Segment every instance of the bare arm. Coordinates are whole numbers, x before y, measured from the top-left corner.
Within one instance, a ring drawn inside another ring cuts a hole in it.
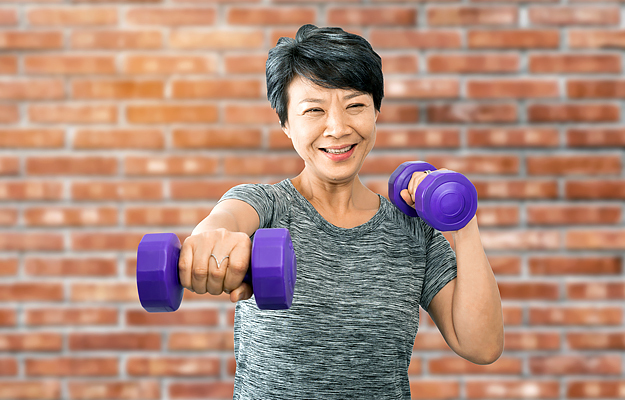
[[[248,204],[242,201],[234,199],[229,199],[221,202],[214,207],[210,214],[195,227],[191,235],[193,235],[221,228],[225,229],[232,232],[243,232],[250,236],[259,228],[260,221],[256,210]]]

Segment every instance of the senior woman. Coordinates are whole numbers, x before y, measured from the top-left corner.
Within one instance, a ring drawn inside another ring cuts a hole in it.
[[[306,165],[298,176],[273,184],[246,184],[231,188],[183,244],[179,265],[181,285],[197,293],[228,294],[236,306],[234,329],[236,368],[234,399],[410,399],[408,369],[419,322],[419,305],[428,312],[453,351],[476,364],[491,364],[502,354],[503,330],[501,303],[495,279],[483,249],[475,216],[463,229],[451,232],[455,245],[455,252],[442,235],[419,218],[407,217],[384,197],[369,190],[357,176],[376,139],[376,121],[384,98],[381,60],[365,39],[337,28],[319,28],[309,24],[300,28],[295,39],[281,38],[269,54],[266,66],[267,95],[279,118],[283,130]],[[252,287],[242,281],[250,261],[251,237],[258,228],[289,228],[298,264],[297,279],[292,308],[278,311],[259,310],[252,298]],[[408,189],[401,194],[410,205],[414,204],[414,190],[426,174],[415,172]]]

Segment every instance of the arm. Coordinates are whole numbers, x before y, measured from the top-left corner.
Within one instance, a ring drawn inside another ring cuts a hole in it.
[[[248,204],[242,201],[233,199],[228,199],[217,204],[206,218],[199,223],[193,230],[192,235],[193,235],[221,228],[225,229],[232,232],[243,232],[250,236],[259,228],[260,222],[259,217],[255,209]]]
[[[457,278],[448,283],[431,301],[428,311],[451,349],[464,358],[476,364],[490,364],[497,360],[503,351],[504,334],[503,329],[503,320],[500,296],[495,278],[482,246],[476,216],[465,227],[452,233],[455,246],[457,265]]]

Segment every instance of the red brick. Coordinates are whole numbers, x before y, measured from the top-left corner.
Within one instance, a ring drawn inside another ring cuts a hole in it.
[[[0,175],[18,175],[20,172],[20,162],[19,158],[15,157],[0,157]]]
[[[495,363],[488,365],[478,365],[456,356],[442,357],[428,360],[428,370],[430,374],[440,375],[479,374],[513,375],[522,373],[522,360],[518,358],[506,357],[499,358]]]
[[[520,219],[518,206],[501,206],[497,207],[491,206],[483,206],[481,204],[476,213],[479,225],[482,226],[518,226]]]
[[[72,276],[95,277],[109,277],[117,275],[117,261],[112,258],[53,258],[49,257],[43,258],[30,257],[25,259],[25,273],[30,276],[57,276],[61,277]]]
[[[27,74],[56,75],[83,75],[100,74],[113,74],[116,72],[115,59],[113,56],[89,55],[74,55],[56,54],[52,55],[47,54],[43,55],[24,55],[24,69]]]
[[[529,311],[529,325],[535,325],[566,326],[617,326],[622,324],[622,307],[571,307],[551,307],[547,308],[541,307],[531,307]]]
[[[70,397],[74,399],[83,398],[94,398],[95,392],[95,398],[108,399],[135,399],[156,400],[161,398],[161,389],[160,382],[156,381],[83,381],[70,381],[68,384],[68,392]]]
[[[54,400],[61,399],[61,382],[52,380],[40,381],[21,380],[17,381],[3,381],[3,383],[0,387],[0,398],[13,398],[23,400]]]
[[[521,181],[495,181],[487,181],[483,182],[477,181],[472,182],[476,188],[480,199],[554,199],[558,197],[558,186],[556,181],[543,181],[539,180]]]
[[[429,26],[460,26],[483,25],[497,26],[516,25],[518,22],[518,10],[513,7],[432,7],[428,9],[427,22]]]
[[[229,128],[221,129],[179,129],[173,131],[172,144],[174,148],[189,149],[193,149],[204,148],[208,149],[213,148],[257,148],[261,147],[262,133],[259,129]]]
[[[15,309],[0,309],[0,327],[13,327],[13,328],[17,327],[18,316],[17,315],[17,310]]]
[[[552,128],[529,127],[475,128],[471,128],[467,130],[468,138],[468,145],[471,147],[507,147],[516,148],[520,147],[527,148],[535,147],[542,148],[551,148],[558,147],[560,142],[558,129]]]
[[[374,49],[459,49],[462,45],[462,40],[459,32],[439,30],[433,31],[426,31],[410,29],[388,29],[380,28],[371,30],[369,41]]]
[[[573,282],[566,285],[566,298],[572,300],[625,300],[625,283],[621,282]],[[621,261],[619,258],[618,263],[619,276],[620,274],[620,265]],[[601,275],[603,271],[598,269],[597,275]],[[587,275],[594,275],[591,271]]]
[[[63,237],[62,234],[56,233],[39,233],[35,232],[21,233],[10,232],[8,233],[0,233],[0,250],[5,251],[60,251],[64,249]]]
[[[528,118],[530,122],[540,123],[543,122],[616,122],[620,120],[620,107],[613,104],[608,104],[588,103],[584,104],[576,103],[568,104],[532,104],[527,107]]]
[[[40,148],[44,149],[49,148],[60,148],[64,146],[65,138],[65,133],[63,130],[53,129],[28,129],[21,128],[17,129],[0,129],[0,147],[5,148]]]
[[[465,174],[517,174],[519,170],[519,159],[515,156],[498,156],[492,155],[484,156],[476,155],[474,156],[459,157],[453,156],[429,156],[425,158],[425,161],[433,165],[438,169],[445,168]]]
[[[162,47],[163,43],[163,38],[160,32],[156,31],[108,31],[104,30],[84,31],[74,30],[69,38],[72,49],[107,49],[111,50],[140,49],[158,49]]]
[[[151,99],[162,99],[164,96],[164,83],[161,81],[145,81],[123,80],[74,80],[72,83],[72,97],[78,99],[142,99],[146,98]]]
[[[567,83],[567,93],[568,97],[573,99],[596,98],[608,98],[625,99],[625,80],[569,80]]]
[[[171,96],[175,99],[200,99],[204,98],[213,99],[233,98],[250,99],[261,98],[263,94],[262,92],[263,86],[259,80],[239,80],[213,79],[215,80],[174,80],[171,84],[172,92]]]
[[[163,133],[159,130],[151,129],[126,129],[104,130],[83,129],[75,132],[72,148],[79,149],[149,149],[154,150],[163,149],[165,145],[165,141]]]
[[[605,26],[614,25],[618,26],[620,22],[620,12],[619,8],[613,7],[529,7],[529,22],[534,25],[564,26],[577,25],[596,25]]]
[[[17,376],[18,374],[18,366],[17,359],[13,358],[0,358],[0,376]]]
[[[264,32],[260,30],[251,31],[247,30],[243,31],[231,30],[216,30],[207,32],[197,31],[172,31],[168,40],[170,48],[175,49],[194,49],[233,50],[235,49],[242,50],[261,49],[264,43]]]
[[[603,49],[610,48],[621,49],[625,48],[625,30],[568,30],[568,40],[569,48],[574,49],[582,48]]]
[[[531,249],[540,250],[555,250],[560,248],[562,240],[560,233],[556,231],[539,230],[517,231],[510,230],[506,231],[487,231],[481,232],[482,242],[485,249],[510,250],[527,250]]]
[[[171,105],[129,105],[126,109],[127,120],[131,123],[144,124],[163,124],[179,122],[182,123],[203,123],[216,122],[218,117],[218,108],[214,105]]]
[[[79,209],[74,207],[68,208],[47,207],[43,208],[29,208],[24,211],[25,226],[112,226],[117,225],[118,221],[117,210],[114,208],[87,208]]]
[[[567,147],[608,147],[612,148],[625,146],[625,128],[571,128],[567,130]]]
[[[129,176],[144,176],[149,175],[153,176],[170,175],[201,175],[214,174],[217,170],[218,160],[212,157],[173,156],[165,158],[159,157],[127,157],[124,162],[125,168],[125,174]]]
[[[520,65],[519,55],[515,54],[500,54],[493,53],[489,54],[432,54],[427,59],[427,68],[429,73],[460,73],[464,74],[477,73],[511,73],[519,71]]]
[[[376,135],[375,149],[385,148],[397,148],[401,149],[410,148],[456,148],[460,147],[460,134],[457,129],[449,128],[433,128],[411,129],[387,129],[379,128]]]
[[[263,104],[252,103],[248,104],[238,103],[227,104],[225,108],[225,122],[231,124],[279,124],[279,120],[275,111],[271,108],[269,104],[261,103]]]
[[[117,159],[110,157],[98,157],[94,156],[88,157],[79,157],[67,156],[65,157],[30,157],[26,159],[26,172],[30,175],[113,175],[118,172]]]
[[[195,357],[191,358],[185,357],[164,357],[156,358],[152,357],[148,358],[144,357],[131,357],[127,360],[126,367],[128,375],[133,376],[183,377],[219,377],[221,370],[221,361],[219,357]]]
[[[410,390],[412,399],[428,399],[432,400],[445,399],[455,399],[459,398],[460,392],[460,386],[458,382],[427,380],[410,381]]]
[[[0,103],[0,123],[15,123],[19,121],[19,115],[20,113],[17,105],[11,104],[4,105]]]
[[[467,93],[467,98],[482,99],[508,99],[555,98],[560,96],[558,84],[556,80],[511,79],[502,80],[490,79],[488,80],[470,80],[466,83]]]
[[[143,206],[138,208],[130,207],[126,208],[124,216],[125,226],[167,226],[184,225],[194,227],[209,214],[212,209],[211,207],[147,207]]]
[[[224,173],[226,176],[241,175],[251,176],[274,175],[296,175],[300,173],[304,167],[304,161],[298,156],[287,157],[249,156],[228,156],[224,158]]]
[[[596,179],[591,181],[567,181],[565,187],[566,199],[625,199],[625,181],[601,180]]]
[[[380,111],[377,122],[378,124],[391,123],[414,123],[419,122],[419,106],[414,104],[394,104],[391,102],[384,104]]]
[[[87,359],[64,357],[62,358],[49,358],[43,359],[27,358],[25,361],[25,372],[27,376],[52,376],[63,377],[86,376],[116,376],[119,374],[118,367],[119,360],[116,358],[91,358]]]
[[[620,55],[614,54],[531,54],[529,57],[529,64],[528,68],[531,73],[587,73],[591,74],[600,73],[620,73],[622,69],[622,64]]]
[[[0,26],[13,26],[18,25],[18,22],[17,9],[0,9]]]
[[[169,398],[176,399],[185,399],[192,398],[197,399],[202,398],[229,399],[233,397],[233,382],[227,382],[215,381],[217,382],[197,383],[190,382],[188,383],[179,382],[170,384],[169,389]]]
[[[560,292],[558,283],[536,282],[525,281],[520,283],[504,282],[499,283],[499,288],[502,300],[538,300],[549,301],[558,300],[560,296]]]
[[[453,104],[428,105],[427,110],[428,122],[433,123],[507,123],[516,122],[518,117],[516,104],[490,104],[468,103],[455,103]]]
[[[468,48],[473,49],[482,49],[486,48],[501,49],[557,49],[560,45],[560,33],[556,30],[498,30],[495,35],[492,30],[476,30],[467,32],[467,40]]]
[[[258,25],[262,26],[281,25],[301,25],[309,23],[315,23],[316,19],[316,11],[314,8],[298,7],[241,7],[236,6],[229,9],[227,13],[227,23],[231,25]]]
[[[215,73],[217,70],[217,60],[215,56],[207,55],[128,55],[124,61],[122,69],[124,73],[131,74],[162,75],[185,74],[204,74]],[[264,60],[263,62],[263,73],[264,71]]]
[[[8,55],[6,56],[0,56],[0,74],[17,74],[18,70],[18,59],[16,56]]]
[[[181,309],[174,313],[148,313],[143,310],[128,310],[126,313],[126,324],[131,327],[136,326],[157,326],[184,327],[200,326],[204,327],[215,326],[219,324],[219,310],[206,308],[200,309],[195,308],[193,309]],[[211,296],[210,294],[205,296]]]
[[[169,336],[167,347],[168,350],[173,351],[234,351],[234,339],[231,331],[211,331],[209,332],[172,332]]]
[[[11,50],[40,50],[59,49],[63,48],[63,33],[59,31],[39,31],[35,32],[15,31],[0,31],[0,49]]]
[[[234,55],[229,55],[224,55],[225,69],[228,74],[237,74],[260,73],[265,73],[267,54],[252,55],[248,54]]]
[[[7,301],[26,302],[37,301],[56,302],[64,300],[64,291],[62,283],[33,283],[14,283],[0,284],[0,301]]]
[[[460,82],[456,79],[436,79],[429,78],[425,79],[385,79],[385,96],[389,99],[426,99],[449,98],[458,98],[460,93]]]
[[[566,249],[571,250],[621,250],[625,249],[625,230],[609,230],[568,230],[566,233]]]
[[[159,181],[134,181],[126,181],[112,182],[108,181],[104,182],[91,181],[87,182],[73,182],[71,185],[71,199],[78,201],[134,201],[157,200],[163,199],[163,183]]]
[[[82,124],[117,123],[117,107],[113,105],[80,105],[62,104],[60,105],[30,105],[28,109],[28,117],[31,122],[40,123],[53,123]]]
[[[65,95],[65,91],[63,83],[61,80],[25,80],[22,79],[5,82],[0,82],[0,100],[49,100],[62,99]]]
[[[212,8],[153,8],[143,7],[141,8],[133,8],[127,11],[125,15],[126,22],[130,24],[141,25],[158,25],[174,27],[198,25],[203,27],[215,24],[216,10]]]
[[[620,154],[608,155],[610,154],[604,154],[600,156],[590,156],[592,155],[580,156],[575,155],[567,156],[544,156],[526,157],[528,175],[600,175],[604,176],[615,175],[620,175],[622,167],[621,158]]]
[[[59,333],[39,332],[21,332],[19,333],[4,333],[0,334],[0,350],[7,352],[58,352],[62,351],[63,345],[63,335]]]
[[[527,331],[511,332],[510,330],[506,330],[505,337],[505,351],[528,351],[547,350],[549,351],[560,350],[561,346],[560,334],[557,332],[543,332]]]
[[[61,182],[37,181],[22,181],[0,182],[0,199],[17,201],[24,200],[60,200],[63,195],[63,185]]]
[[[18,221],[18,210],[16,209],[4,209],[0,208],[0,226],[13,226],[17,225]]]
[[[97,250],[134,251],[135,252],[142,236],[142,233],[110,232],[97,232],[74,231],[71,236],[71,249],[77,251],[83,251],[88,250],[92,251]]]
[[[42,7],[30,10],[26,14],[28,23],[33,26],[55,26],[59,27],[74,26],[99,26],[114,25],[118,23],[117,12],[116,8],[47,8]]]
[[[621,207],[616,206],[603,206],[599,205],[595,206],[590,205],[586,206],[582,206],[564,205],[560,206],[550,205],[532,205],[527,207],[527,225],[616,225],[620,224],[622,217]]]
[[[566,394],[567,398],[581,398],[588,399],[611,398],[622,398],[625,390],[625,384],[621,381],[610,381],[602,379],[595,379],[591,380],[568,380],[566,388]]]
[[[230,180],[223,180],[203,179],[199,181],[191,180],[180,180],[172,181],[170,185],[170,195],[172,199],[179,200],[217,200],[231,188],[237,185],[245,183],[250,183],[254,181],[248,181],[232,179]]]
[[[137,288],[135,283],[130,284],[92,283],[76,283],[71,286],[71,290],[70,299],[75,302],[88,302],[109,303],[126,302],[138,304],[138,297]]]
[[[381,54],[382,62],[382,70],[384,75],[392,74],[397,73],[417,73],[419,70],[419,60],[416,55],[406,54]]]
[[[572,350],[617,350],[621,351],[625,350],[625,333],[621,332],[604,332],[591,331],[587,332],[566,332],[566,340],[568,348]]]
[[[126,332],[120,333],[116,332],[96,333],[74,333],[68,333],[68,349],[72,351],[92,351],[96,350],[101,351],[157,351],[161,350],[161,333],[136,333]]]
[[[4,277],[13,276],[17,274],[18,270],[19,260],[16,258],[2,258],[0,261],[0,276]]]
[[[365,26],[415,26],[417,19],[417,10],[413,8],[403,8],[386,6],[388,7],[352,7],[330,8],[327,12],[327,19],[329,24],[333,26],[356,26],[360,27]]]
[[[525,379],[516,381],[509,380],[475,381],[466,381],[466,399],[508,399],[525,398],[548,399],[559,399],[560,383],[554,380],[541,380]]]

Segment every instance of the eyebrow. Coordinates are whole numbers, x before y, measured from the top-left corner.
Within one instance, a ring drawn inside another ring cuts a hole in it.
[[[347,100],[349,100],[353,98],[368,94],[365,92],[354,92],[347,95],[342,99]],[[298,103],[301,104],[306,102],[315,103],[323,103],[324,99],[310,98],[306,98],[302,100]]]

